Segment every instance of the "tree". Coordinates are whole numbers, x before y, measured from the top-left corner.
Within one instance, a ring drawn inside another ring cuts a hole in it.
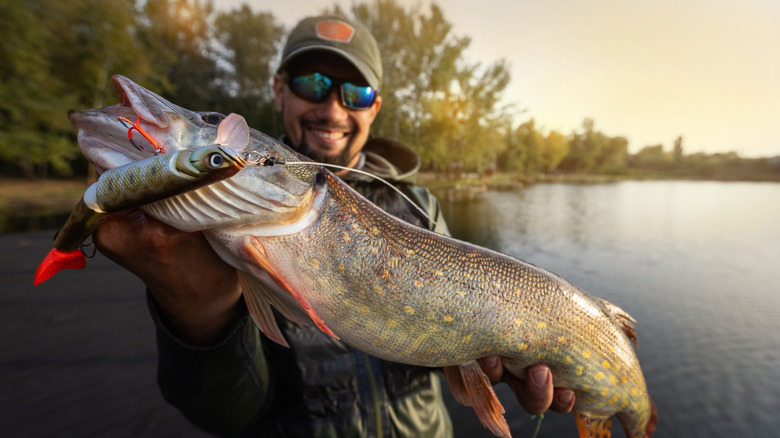
[[[150,72],[150,62],[145,51],[140,46],[137,37],[138,24],[134,2],[126,0],[75,0],[68,2],[48,0],[44,20],[56,36],[52,41],[52,66],[68,66],[57,70],[56,74],[72,90],[78,95],[79,105],[93,108],[106,106],[114,98],[114,89],[109,78],[117,73],[129,76],[144,76]]]
[[[562,161],[560,167],[563,171],[590,173],[616,173],[622,171],[626,165],[626,158],[628,147],[628,140],[623,137],[610,137],[599,131],[595,130],[595,125],[593,119],[585,119],[582,125],[583,131],[579,133],[572,133],[570,143],[570,152]]]
[[[271,67],[277,64],[276,57],[284,30],[270,13],[253,13],[246,4],[239,9],[219,14],[215,21],[215,37],[221,47],[215,52],[221,66],[218,85],[221,90],[221,100],[216,103],[215,110],[226,112],[236,112],[245,117],[250,126],[274,136],[281,135],[280,122],[274,105],[271,87],[274,71]]]
[[[473,170],[495,162],[502,134],[497,130],[503,116],[496,105],[509,81],[508,68],[502,60],[484,68],[479,64],[470,64],[465,61],[463,53],[470,43],[470,38],[457,36],[452,33],[452,25],[445,19],[443,11],[435,4],[431,4],[428,11],[424,13],[419,5],[405,9],[393,0],[377,0],[372,3],[357,4],[350,9],[355,19],[365,25],[376,38],[382,54],[384,77],[382,89],[383,107],[373,127],[374,134],[390,136],[417,147],[425,166],[436,167],[447,164],[450,160],[465,161]],[[330,13],[346,15],[340,8],[336,7]]]
[[[150,55],[152,71],[146,79],[147,88],[157,89],[163,97],[167,98],[179,105],[194,110],[211,110],[220,90],[215,84],[219,75],[215,56],[210,43],[211,16],[213,12],[210,2],[203,4],[198,0],[147,0],[143,7],[144,22],[139,26],[139,37],[144,48]]]
[[[567,137],[556,131],[550,131],[544,140],[545,146],[543,155],[544,171],[547,172],[552,172],[556,170],[561,162],[569,152],[569,143]]]
[[[684,155],[683,152],[682,140],[682,136],[678,136],[676,140],[675,140],[673,152],[673,160],[676,164],[680,164],[682,161]]]
[[[664,151],[662,143],[657,145],[649,146],[644,147],[632,157],[632,164],[637,168],[655,170],[667,170],[672,162],[672,155]]]
[[[46,13],[51,5],[49,1],[29,2],[2,0],[0,4],[0,60],[0,116],[0,161],[13,164],[28,178],[35,176],[46,177],[50,166],[58,173],[69,174],[71,170],[68,161],[77,155],[77,148],[66,137],[71,128],[66,116],[67,110],[75,102],[75,94],[66,86],[61,76],[51,73],[57,70],[52,64],[51,54],[58,35],[52,33],[52,26],[45,25]]]

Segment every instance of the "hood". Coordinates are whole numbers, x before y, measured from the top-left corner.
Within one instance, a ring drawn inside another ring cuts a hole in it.
[[[363,150],[364,158],[358,168],[378,176],[390,182],[414,184],[421,165],[421,161],[419,155],[409,147],[397,141],[382,137],[370,137]],[[341,178],[347,181],[354,180],[367,180],[371,177],[354,173],[350,173]]]

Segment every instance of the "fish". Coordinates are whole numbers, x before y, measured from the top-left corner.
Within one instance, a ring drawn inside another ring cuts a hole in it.
[[[293,321],[314,324],[324,332],[364,352],[391,361],[430,367],[441,367],[457,401],[473,407],[481,423],[496,436],[511,437],[502,406],[477,359],[498,355],[508,371],[520,377],[529,366],[542,362],[550,367],[555,385],[575,390],[574,412],[579,437],[610,437],[612,417],[617,417],[629,438],[651,437],[658,419],[635,349],[635,320],[621,307],[587,293],[552,272],[510,256],[408,224],[377,208],[319,163],[314,163],[264,133],[252,129],[241,157],[252,163],[228,178],[140,206],[145,213],[182,231],[201,231],[218,255],[237,270],[250,317],[270,340],[287,345],[274,317],[274,308]],[[154,153],[151,149],[141,152],[122,139],[118,118],[137,119],[140,127],[170,154],[191,144],[206,144],[217,135],[217,126],[206,121],[220,119],[220,114],[195,112],[178,106],[118,74],[112,78],[121,103],[107,108],[70,112],[69,117],[76,128],[82,153],[100,170],[109,170]]]

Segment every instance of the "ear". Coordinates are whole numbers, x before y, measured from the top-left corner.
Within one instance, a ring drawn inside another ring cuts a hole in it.
[[[284,83],[281,76],[278,73],[274,75],[273,82],[273,86],[274,100],[277,111],[281,113],[283,108],[283,103]]]
[[[372,115],[371,114],[372,123],[373,121],[377,115],[381,107],[382,99],[381,95],[376,97],[374,102],[370,110]]]

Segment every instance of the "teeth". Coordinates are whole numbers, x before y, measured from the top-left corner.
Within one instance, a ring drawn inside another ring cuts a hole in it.
[[[344,137],[346,133],[330,132],[328,131],[312,130],[313,133],[318,136],[324,139],[332,140],[336,140]]]

